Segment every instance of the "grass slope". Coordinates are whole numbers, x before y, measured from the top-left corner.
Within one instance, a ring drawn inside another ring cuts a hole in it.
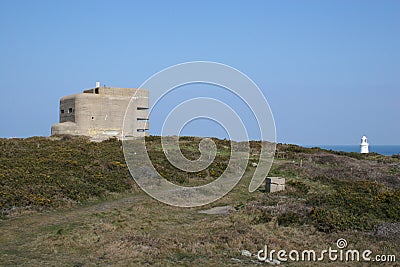
[[[246,249],[254,253],[266,245],[272,249],[325,249],[329,246],[334,247],[337,238],[347,238],[350,248],[369,249],[376,253],[399,255],[400,247],[400,159],[396,156],[388,157],[375,154],[365,155],[332,152],[289,145],[278,145],[279,157],[275,159],[270,175],[284,176],[287,180],[287,190],[269,195],[261,189],[253,193],[246,191],[254,168],[250,163],[244,177],[233,191],[223,198],[209,206],[232,205],[236,210],[228,215],[205,215],[197,212],[205,207],[185,209],[168,206],[153,200],[138,189],[131,178],[124,162],[120,142],[115,139],[93,144],[82,138],[62,138],[54,139],[33,137],[26,139],[0,139],[0,206],[3,218],[0,222],[0,265],[56,266],[132,266],[145,265],[168,266],[191,266],[254,265],[253,259],[241,255],[239,250]],[[163,157],[158,137],[149,137],[148,146],[156,168],[172,182],[189,186],[206,183],[217,177],[225,168],[229,153],[229,142],[225,140],[215,140],[219,149],[216,160],[207,170],[197,174],[188,174],[175,169]],[[182,138],[181,149],[188,158],[197,158],[199,138]],[[251,161],[257,160],[259,142],[251,142]],[[337,266],[337,263],[324,262],[319,265]],[[25,213],[38,210],[42,212],[30,214]],[[304,262],[290,266],[304,266]]]

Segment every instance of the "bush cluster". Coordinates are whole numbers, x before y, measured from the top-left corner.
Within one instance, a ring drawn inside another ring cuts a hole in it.
[[[114,192],[121,192],[133,189],[133,182],[124,161],[120,142],[116,140],[111,140],[99,143],[94,143],[82,138],[63,138],[59,140],[53,140],[46,138],[35,137],[26,139],[0,139],[0,210],[2,215],[7,214],[13,209],[22,207],[36,209],[61,206],[70,203],[80,203],[91,198],[104,197]]]
[[[370,230],[383,221],[396,222],[400,221],[400,190],[392,191],[375,182],[369,181],[350,181],[335,179],[329,179],[330,184],[335,190],[329,194],[316,194],[308,196],[307,203],[312,206],[311,215],[312,220],[319,230],[326,232],[330,232],[339,230],[342,231],[350,229],[365,230]]]
[[[0,217],[9,214],[12,210],[20,208],[39,209],[82,203],[92,198],[102,198],[114,193],[136,190],[137,186],[131,176],[126,165],[122,149],[122,142],[115,139],[111,139],[101,142],[89,142],[88,138],[67,136],[56,138],[35,137],[24,139],[0,139]],[[161,141],[159,136],[146,137],[146,144],[149,155],[156,170],[165,178],[174,183],[190,185],[195,179],[197,185],[201,179],[205,183],[218,177],[225,171],[229,159],[230,149],[230,141],[215,139],[218,151],[216,158],[208,168],[200,172],[190,173],[182,171],[170,164],[161,148]],[[200,156],[198,145],[201,139],[194,137],[183,137],[180,141],[182,153],[189,159],[196,159]]]

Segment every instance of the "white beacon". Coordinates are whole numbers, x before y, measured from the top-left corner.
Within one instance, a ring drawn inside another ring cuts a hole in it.
[[[366,136],[365,135],[361,138],[361,142],[360,146],[361,150],[360,153],[364,154],[369,153],[369,144]]]

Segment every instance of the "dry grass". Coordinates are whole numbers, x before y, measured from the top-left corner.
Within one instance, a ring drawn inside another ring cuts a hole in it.
[[[387,254],[398,254],[400,246],[391,240],[378,240],[368,233],[358,232],[323,233],[308,225],[289,227],[279,226],[275,220],[265,223],[252,223],[254,214],[248,210],[259,202],[253,199],[262,199],[265,195],[259,191],[252,195],[242,193],[247,184],[243,182],[232,192],[212,206],[229,204],[236,206],[247,203],[244,207],[226,216],[201,214],[197,212],[200,208],[183,209],[162,204],[141,193],[106,202],[96,203],[73,209],[18,217],[1,222],[0,231],[2,238],[0,242],[1,262],[3,266],[23,265],[28,266],[138,266],[148,265],[161,266],[230,266],[255,265],[250,258],[241,256],[240,251],[246,249],[254,253],[266,246],[272,249],[324,249],[330,246],[334,247],[337,238],[346,238],[352,248],[365,249]],[[320,265],[337,266],[336,263],[325,262]],[[305,266],[303,263],[296,266]]]

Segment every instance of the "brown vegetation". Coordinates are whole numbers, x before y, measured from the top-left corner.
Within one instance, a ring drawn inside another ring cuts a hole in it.
[[[227,196],[208,206],[188,209],[167,206],[152,199],[139,190],[132,180],[124,163],[120,141],[114,140],[98,143],[91,143],[81,138],[66,138],[54,140],[46,138],[0,139],[0,200],[2,204],[3,218],[0,222],[0,265],[53,266],[134,266],[145,265],[168,266],[191,266],[254,265],[255,257],[249,258],[241,255],[240,250],[245,249],[255,253],[266,245],[272,249],[325,249],[329,246],[335,247],[337,238],[346,238],[350,248],[369,249],[375,253],[399,255],[400,195],[400,159],[394,156],[368,155],[356,156],[344,153],[333,153],[314,148],[308,149],[290,145],[277,145],[281,156],[275,160],[270,175],[286,177],[286,191],[268,194],[261,188],[252,194],[246,190],[254,168],[250,163],[244,178]],[[173,169],[161,156],[158,137],[149,137],[151,155],[157,155],[156,167],[168,169],[172,174],[165,173],[166,178],[185,185],[200,184],[218,177],[208,171],[202,176],[190,176]],[[224,170],[226,157],[229,153],[229,141],[216,140],[219,152],[216,164],[210,167],[219,172]],[[188,157],[196,158],[199,138],[183,138],[183,153]],[[199,214],[199,210],[222,205],[234,206],[234,211],[227,215],[215,215]],[[252,162],[257,159],[259,142],[252,142]],[[35,213],[16,216],[15,210],[40,211]],[[323,262],[319,265],[338,266],[336,262]],[[40,196],[51,200],[50,204],[39,200]],[[301,262],[290,266],[303,266],[308,263]]]

